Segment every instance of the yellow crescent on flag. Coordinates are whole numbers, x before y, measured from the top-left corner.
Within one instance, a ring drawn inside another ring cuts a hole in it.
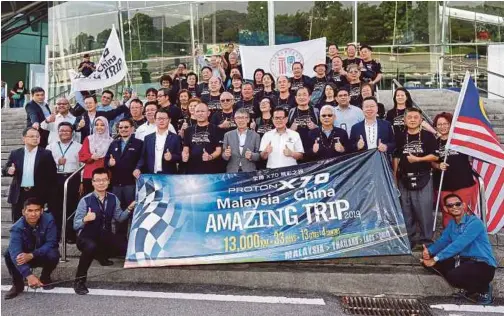
[[[487,121],[490,123],[490,121],[486,113],[484,106],[483,100],[480,97],[479,99],[479,105],[481,112]]]

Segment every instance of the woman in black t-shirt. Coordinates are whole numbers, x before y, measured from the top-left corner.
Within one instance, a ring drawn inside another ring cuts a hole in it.
[[[186,80],[181,84],[182,88],[187,90],[189,93],[191,97],[196,97],[198,94],[198,76],[193,72],[189,72],[187,75]]]
[[[375,96],[374,85],[370,83],[363,83],[361,86],[361,96],[362,100],[363,100],[368,97],[373,97]],[[384,119],[385,117],[385,108],[383,104],[381,103],[377,103],[378,105],[378,118],[380,119]]]
[[[335,98],[337,91],[338,91],[336,86],[334,83],[330,82],[325,85],[324,90],[324,94],[321,98],[319,102],[316,106],[319,110],[326,104],[335,107],[337,106],[336,98]]]
[[[262,79],[265,73],[265,72],[263,69],[259,68],[254,71],[254,76],[253,74],[254,79],[253,83],[254,89],[254,96],[263,90],[263,86]]]
[[[242,78],[239,74],[235,74],[232,76],[231,87],[226,91],[230,92],[233,96],[235,105],[240,101],[242,100],[242,85],[243,83]]]
[[[265,133],[275,128],[274,127],[272,117],[272,113],[271,100],[266,97],[261,99],[259,105],[260,113],[261,111],[260,117],[256,118],[255,123],[253,127],[258,134],[262,137]]]
[[[270,100],[271,104],[271,108],[275,108],[277,105],[278,97],[278,93],[275,89],[275,81],[271,73],[265,73],[262,78],[263,90],[258,93],[255,98],[256,102],[258,102],[264,98],[268,98]],[[259,104],[255,105],[259,107]]]
[[[450,150],[446,152],[445,148],[448,138],[453,117],[451,113],[443,112],[435,116],[434,123],[440,135],[438,139],[438,148],[435,153],[439,158],[438,162],[433,162],[432,165],[434,168],[433,178],[434,182],[434,189],[438,192],[442,170],[445,170],[444,174],[440,201],[443,201],[444,197],[449,194],[454,193],[460,196],[469,209],[474,210],[477,202],[478,186],[473,177],[471,164],[467,155]],[[449,222],[453,217],[443,211],[443,227],[447,226]],[[446,164],[444,161],[447,154]]]
[[[413,107],[412,100],[409,91],[404,88],[400,87],[395,90],[393,98],[394,107],[386,113],[386,120],[390,122],[393,128],[393,129],[397,143],[398,138],[402,138],[402,134],[403,134],[405,130],[404,117],[405,109]]]

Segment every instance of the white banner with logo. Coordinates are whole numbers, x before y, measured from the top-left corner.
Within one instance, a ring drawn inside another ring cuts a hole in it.
[[[120,44],[118,36],[115,27],[113,27],[105,48],[99,61],[96,65],[96,70],[87,77],[73,70],[69,70],[70,76],[72,83],[72,92],[79,91],[85,91],[101,89],[114,85],[124,79],[127,73],[127,66],[125,56]]]
[[[318,39],[294,43],[270,46],[240,46],[240,50],[244,79],[253,80],[253,76],[255,69],[260,68],[272,74],[276,78],[280,75],[292,76],[292,66],[294,62],[301,62],[304,66],[304,74],[311,77],[314,76],[313,68],[317,61],[323,60],[325,64],[326,50],[326,37]]]

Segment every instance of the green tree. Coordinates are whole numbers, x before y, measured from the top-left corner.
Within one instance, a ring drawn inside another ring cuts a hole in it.
[[[268,13],[267,8],[267,1],[249,1],[247,9],[247,20],[246,27],[248,31],[255,32],[267,32],[268,28],[268,22],[267,24],[268,19],[267,17]]]
[[[76,52],[80,52],[92,50],[93,48],[94,41],[94,37],[85,33],[81,32],[75,39],[75,46]]]

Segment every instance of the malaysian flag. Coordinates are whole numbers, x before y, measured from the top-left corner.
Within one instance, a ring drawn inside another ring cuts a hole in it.
[[[446,150],[453,150],[474,157],[473,167],[480,175],[484,179],[487,210],[486,216],[488,232],[495,235],[504,225],[504,150],[501,146],[498,137],[493,130],[492,126],[486,114],[483,104],[473,80],[467,72],[455,111],[448,141],[446,146]]]

